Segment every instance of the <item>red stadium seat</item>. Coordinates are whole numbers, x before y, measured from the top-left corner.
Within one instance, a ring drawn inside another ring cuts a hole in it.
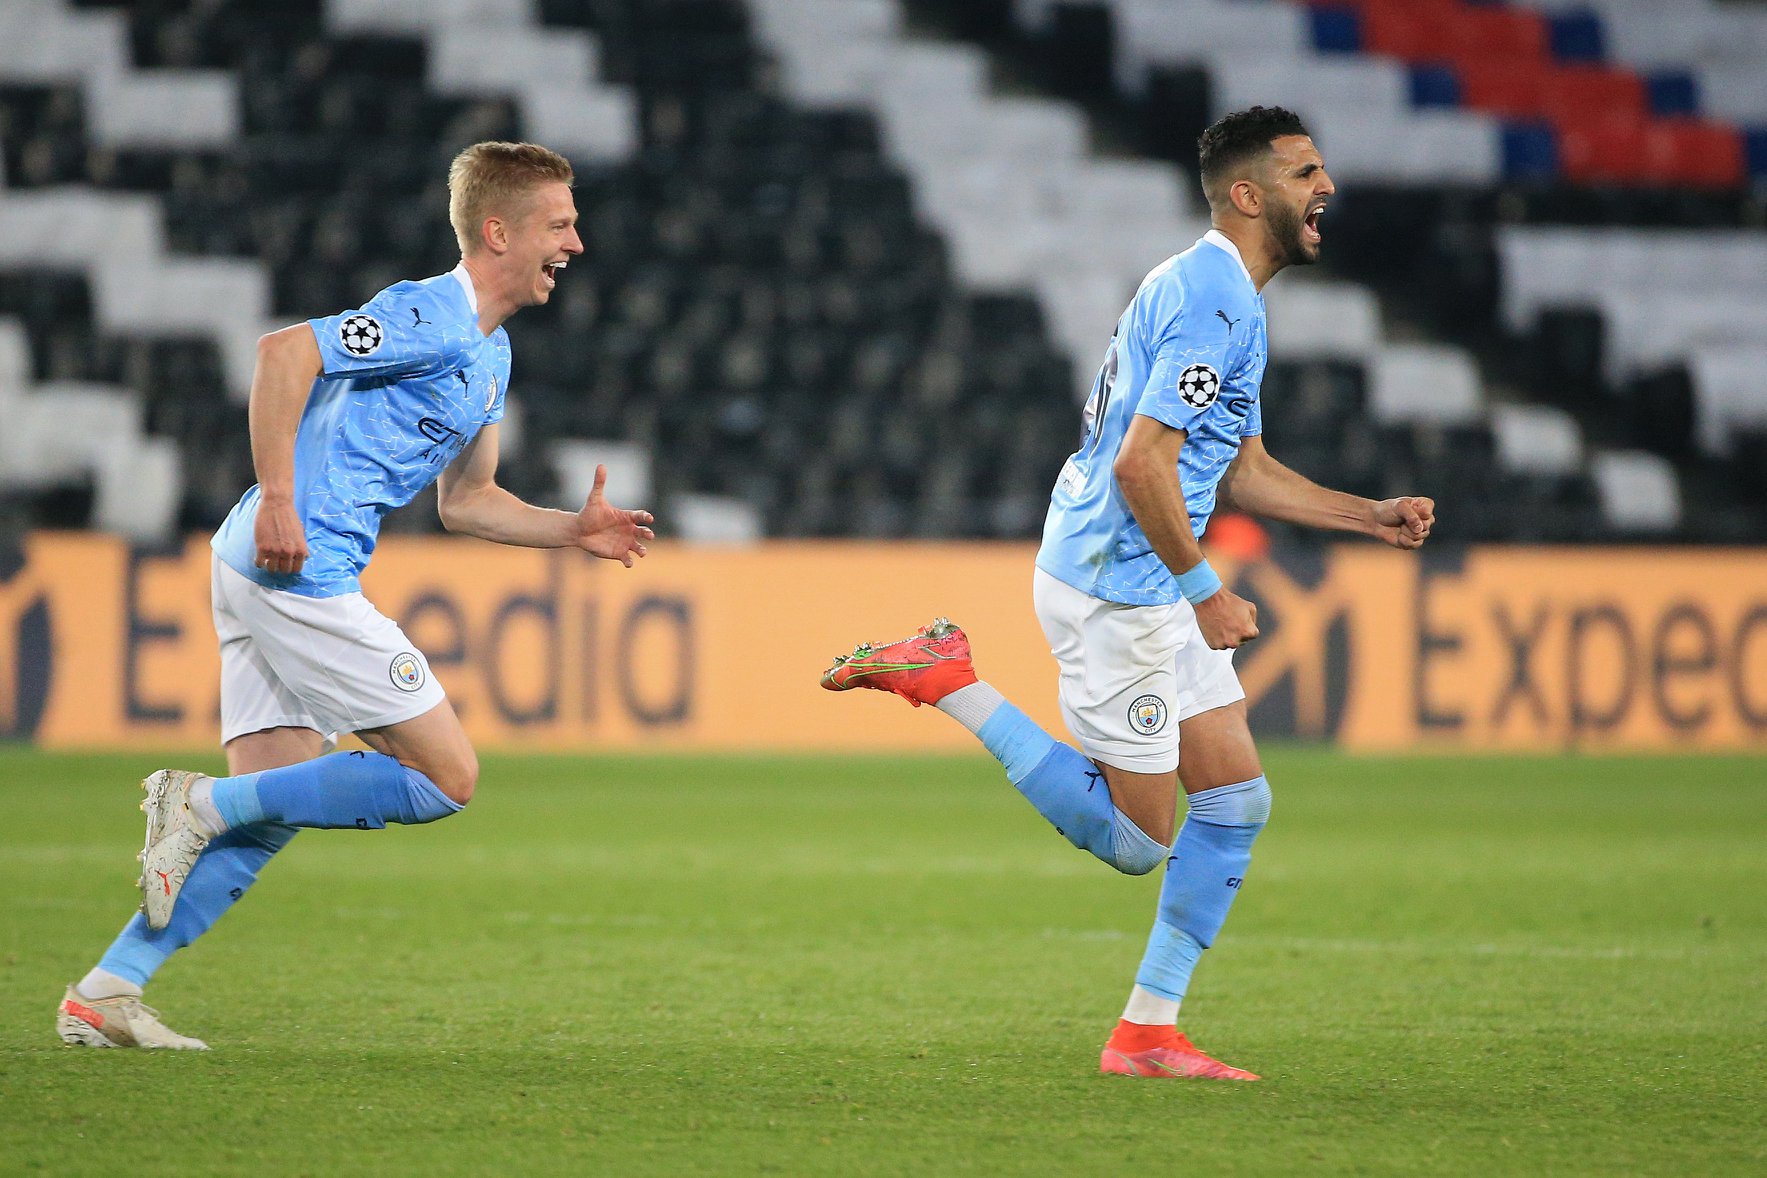
[[[1389,55],[1408,61],[1451,60],[1454,56],[1453,37],[1459,5],[1451,0],[1421,0],[1413,4],[1401,0],[1364,0],[1359,6],[1362,14],[1364,47],[1367,51]]]
[[[1559,125],[1560,155],[1566,179],[1574,183],[1618,186],[1671,185],[1720,190],[1741,186],[1745,170],[1742,138],[1733,127],[1696,120],[1633,121],[1625,119],[1595,119]]]
[[[1556,122],[1593,118],[1644,120],[1648,115],[1648,99],[1644,82],[1631,71],[1595,65],[1565,65],[1552,68],[1546,73],[1542,112]]]
[[[1549,54],[1549,31],[1547,23],[1539,14],[1515,8],[1479,6],[1461,4],[1453,24],[1454,47],[1453,56],[1458,60],[1499,59],[1514,65],[1527,61],[1544,61]]]
[[[1643,125],[1633,120],[1597,120],[1562,123],[1558,128],[1559,152],[1565,179],[1577,184],[1636,186],[1649,183],[1651,178],[1646,158]]]
[[[1647,117],[1646,87],[1634,73],[1598,66],[1556,66],[1540,61],[1488,57],[1462,60],[1457,64],[1463,101],[1470,107],[1509,117],[1545,118],[1555,122],[1578,122],[1620,119],[1638,121]]]
[[[1359,0],[1351,5],[1362,14],[1365,49],[1411,61],[1462,61],[1501,58],[1512,63],[1546,59],[1549,42],[1547,22],[1538,14],[1518,9],[1471,5],[1452,0]]]
[[[1462,100],[1467,106],[1509,117],[1540,117],[1546,113],[1550,70],[1544,62],[1501,60],[1494,57],[1474,60],[1462,60],[1457,64]]]
[[[1658,120],[1648,126],[1647,148],[1653,161],[1662,168],[1661,179],[1694,187],[1724,190],[1739,187],[1744,181],[1746,170],[1744,137],[1732,126],[1694,119]]]

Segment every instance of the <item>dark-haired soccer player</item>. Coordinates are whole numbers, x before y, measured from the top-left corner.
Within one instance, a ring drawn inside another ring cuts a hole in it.
[[[514,546],[579,549],[629,566],[645,554],[652,516],[607,504],[602,467],[580,512],[549,510],[525,504],[494,481],[511,358],[503,322],[521,308],[546,303],[569,259],[581,254],[568,160],[538,145],[486,142],[461,151],[449,168],[450,217],[463,257],[449,274],[391,285],[359,309],[289,327],[262,337],[250,400],[250,435],[258,484],[248,490],[214,537],[213,611],[221,649],[221,733],[231,776],[217,778],[165,769],[148,777],[141,908],[91,972],[67,991],[56,1018],[61,1039],[77,1046],[203,1049],[205,1043],[170,1031],[141,1000],[142,988],[170,954],[195,940],[238,900],[264,865],[302,828],[372,829],[433,821],[458,812],[472,798],[479,770],[475,751],[421,652],[361,595],[359,577],[374,548],[381,518],[439,478],[439,512],[447,529]],[[323,755],[329,737],[354,731],[373,750]]]
[[[1198,243],[1150,272],[1118,324],[1085,410],[1083,440],[1056,480],[1034,578],[1035,609],[1060,666],[1060,707],[1079,750],[1054,740],[974,673],[967,638],[943,618],[910,639],[840,658],[822,679],[830,690],[873,687],[936,706],[975,732],[1027,799],[1069,840],[1127,874],[1143,874],[1168,860],[1154,927],[1128,1004],[1100,1059],[1104,1073],[1252,1080],[1257,1076],[1203,1055],[1175,1027],[1180,1004],[1197,961],[1218,933],[1249,866],[1251,844],[1267,820],[1272,799],[1247,722],[1244,694],[1231,663],[1233,649],[1258,636],[1255,607],[1223,586],[1198,545],[1220,492],[1242,511],[1312,527],[1368,534],[1398,548],[1415,549],[1429,537],[1435,514],[1431,499],[1409,496],[1378,502],[1324,489],[1278,463],[1263,447],[1259,387],[1268,356],[1262,288],[1279,270],[1318,259],[1320,217],[1335,189],[1304,125],[1288,110],[1256,107],[1221,118],[1199,140],[1201,175],[1214,226]],[[1188,796],[1188,817],[1173,841],[1179,780]]]

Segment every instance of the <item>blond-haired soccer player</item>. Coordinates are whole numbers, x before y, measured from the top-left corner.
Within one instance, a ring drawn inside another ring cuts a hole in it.
[[[1268,351],[1262,289],[1281,269],[1318,260],[1319,219],[1335,189],[1301,119],[1282,108],[1255,107],[1223,117],[1201,136],[1199,163],[1213,227],[1197,244],[1151,271],[1121,317],[1084,414],[1083,442],[1056,479],[1034,576],[1034,607],[1060,667],[1059,700],[1076,747],[1056,741],[975,674],[963,631],[942,620],[912,639],[840,658],[822,679],[831,690],[876,687],[940,709],[970,728],[1003,764],[1010,780],[1065,837],[1126,874],[1143,874],[1167,863],[1158,911],[1128,1005],[1101,1054],[1101,1071],[1132,1076],[1256,1080],[1257,1076],[1204,1055],[1175,1025],[1197,960],[1219,932],[1250,865],[1252,844],[1269,817],[1271,796],[1248,725],[1244,693],[1232,665],[1232,650],[1258,636],[1255,607],[1223,585],[1198,546],[1220,491],[1243,511],[1314,528],[1361,533],[1407,551],[1425,543],[1434,524],[1434,500],[1412,496],[1374,501],[1322,488],[1277,462],[1263,447],[1260,393]],[[1179,783],[1187,795],[1187,817],[1173,840]]]
[[[502,323],[522,307],[545,304],[570,259],[581,254],[569,161],[541,145],[484,141],[459,153],[449,170],[450,216],[463,258],[449,274],[391,285],[358,309],[288,327],[261,338],[248,411],[257,484],[247,491],[213,538],[212,604],[222,659],[221,724],[230,777],[164,769],[145,780],[147,829],[142,861],[143,905],[91,972],[67,991],[58,1013],[57,1032],[69,1045],[205,1048],[201,1041],[171,1032],[141,1000],[143,987],[171,954],[201,936],[248,889],[265,863],[303,827],[369,829],[434,821],[458,812],[472,797],[479,772],[475,751],[423,655],[360,591],[359,576],[373,552],[381,517],[439,479],[438,510],[446,529],[507,545],[578,549],[631,567],[652,537],[650,513],[612,508],[603,498],[604,467],[580,512],[547,510],[523,502],[494,481],[512,354]],[[371,751],[324,754],[337,733],[356,733]]]

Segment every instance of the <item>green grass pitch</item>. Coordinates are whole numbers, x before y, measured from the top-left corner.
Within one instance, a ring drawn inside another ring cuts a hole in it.
[[[148,995],[173,1027],[209,1040],[210,1054],[65,1050],[52,1034],[54,1004],[133,909],[136,781],[163,758],[50,756],[0,747],[0,1173],[68,1174],[947,1174],[1297,1173],[1758,1174],[1767,1171],[1767,767],[1764,759],[1352,758],[1326,751],[1278,748],[1266,758],[1278,801],[1235,913],[1193,984],[1182,1023],[1204,1048],[1267,1077],[1256,1085],[1101,1078],[1096,1057],[1130,984],[1157,893],[1157,878],[1121,878],[1058,839],[984,759],[487,758],[478,801],[462,816],[429,828],[303,834],[213,935],[169,964]]]

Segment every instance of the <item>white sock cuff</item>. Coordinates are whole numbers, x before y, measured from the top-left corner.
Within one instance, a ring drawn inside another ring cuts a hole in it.
[[[1005,701],[1005,697],[987,682],[979,681],[949,693],[935,702],[934,706],[964,725],[971,733],[978,733],[981,727]]]
[[[76,992],[88,1000],[96,1000],[123,995],[140,997],[143,992],[140,986],[108,971],[95,967],[74,986]]]
[[[1136,985],[1133,989],[1122,1016],[1125,1021],[1142,1025],[1175,1025],[1180,1007],[1179,1000],[1169,999]]]
[[[188,795],[189,807],[201,832],[209,838],[217,837],[228,829],[227,823],[220,813],[212,798],[214,779],[204,776],[191,786]]]

